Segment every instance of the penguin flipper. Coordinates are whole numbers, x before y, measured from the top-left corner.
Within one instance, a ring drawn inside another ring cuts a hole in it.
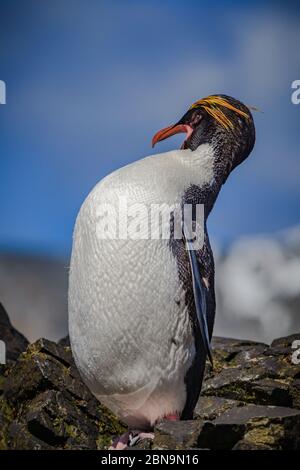
[[[194,298],[197,316],[198,321],[202,338],[206,352],[213,367],[212,352],[210,342],[207,323],[207,319],[206,292],[206,288],[201,280],[201,276],[195,251],[192,246],[188,236],[187,231],[184,226],[183,231],[191,269],[192,277],[193,288]]]

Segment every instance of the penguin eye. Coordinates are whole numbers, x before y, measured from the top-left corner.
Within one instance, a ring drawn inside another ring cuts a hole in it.
[[[202,115],[199,111],[194,113],[193,114],[190,121],[190,126],[194,128],[197,127],[202,119]]]

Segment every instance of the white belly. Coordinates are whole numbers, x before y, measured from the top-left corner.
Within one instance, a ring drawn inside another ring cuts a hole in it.
[[[193,340],[187,310],[184,304],[184,293],[178,281],[176,263],[165,243],[157,241],[118,241],[110,242],[106,241],[101,244],[98,257],[90,261],[86,242],[79,245],[76,257],[72,259],[70,279],[70,334],[73,350],[78,367],[93,392],[98,398],[126,421],[130,418],[125,415],[145,413],[148,406],[155,407],[160,396],[164,406],[168,404],[172,409],[147,411],[147,419],[151,422],[166,413],[174,413],[183,409],[186,396],[184,381],[185,374],[193,359]]]
[[[168,246],[168,240],[102,240],[97,235],[97,207],[105,202],[117,206],[119,196],[126,196],[130,203],[174,203],[179,201],[183,190],[191,181],[190,171],[185,174],[182,166],[179,172],[171,172],[161,172],[157,167],[157,157],[152,157],[154,163],[145,161],[147,174],[138,162],[111,175],[98,184],[84,203],[76,223],[69,281],[69,325],[72,348],[77,365],[83,378],[96,396],[130,426],[144,427],[153,425],[155,421],[166,415],[182,411],[186,401],[185,375],[192,363],[195,351],[194,342],[183,289],[179,281],[176,261]],[[210,175],[208,167],[201,183],[209,181]],[[210,162],[211,156],[207,151],[207,161]],[[185,153],[187,160],[190,153]]]

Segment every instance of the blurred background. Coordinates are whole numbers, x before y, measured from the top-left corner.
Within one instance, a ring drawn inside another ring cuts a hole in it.
[[[268,341],[300,330],[300,163],[299,158],[300,128],[300,107],[291,103],[291,83],[300,77],[300,9],[296,2],[221,1],[187,1],[85,0],[1,0],[0,5],[0,79],[5,81],[7,89],[6,104],[0,106],[0,299],[14,323],[31,341],[41,336],[58,339],[67,333],[67,280],[74,222],[81,203],[97,181],[116,168],[153,153],[149,142],[156,131],[181,117],[191,103],[209,94],[222,93],[231,95],[264,111],[255,113],[257,143],[250,159],[234,173],[222,191],[209,221],[209,228],[216,256],[218,305],[215,334]],[[182,138],[177,136],[157,146],[155,153],[179,147]]]

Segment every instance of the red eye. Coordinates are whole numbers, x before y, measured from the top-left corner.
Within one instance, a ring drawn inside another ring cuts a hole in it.
[[[190,124],[194,129],[197,125],[198,125],[202,118],[202,115],[196,112],[197,113],[194,113],[191,119]]]

